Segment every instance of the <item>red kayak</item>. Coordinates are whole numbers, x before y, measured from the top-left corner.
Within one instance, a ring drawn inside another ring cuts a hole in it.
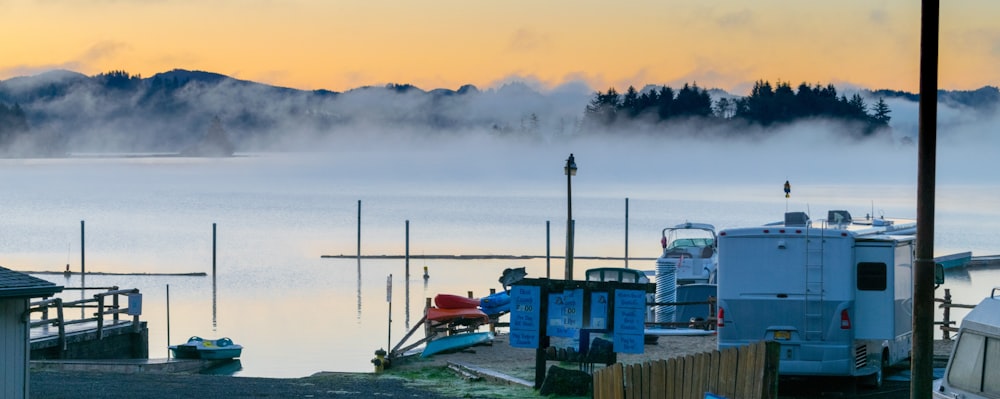
[[[454,323],[471,325],[472,324],[485,324],[489,322],[489,318],[485,313],[478,309],[474,308],[468,308],[446,309],[432,307],[427,309],[427,320],[444,323]]]
[[[435,296],[434,301],[435,305],[439,308],[446,309],[474,309],[478,307],[480,303],[480,299],[476,298],[470,298],[462,296],[449,294],[439,294]]]

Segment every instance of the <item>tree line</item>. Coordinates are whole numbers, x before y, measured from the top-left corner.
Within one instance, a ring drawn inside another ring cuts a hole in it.
[[[10,106],[0,103],[0,148],[8,146],[16,139],[18,135],[22,134],[28,131],[28,125],[25,113],[19,104],[15,103],[14,105]]]
[[[787,82],[779,82],[775,85],[759,79],[754,85],[749,95],[744,97],[731,97],[721,96],[714,102],[708,91],[695,84],[685,84],[679,91],[667,86],[640,92],[631,86],[621,95],[612,87],[605,92],[597,91],[585,109],[584,125],[592,127],[610,128],[636,121],[643,121],[659,123],[682,119],[696,119],[714,122],[742,121],[763,126],[781,124],[809,118],[823,118],[836,119],[857,123],[860,135],[866,136],[888,127],[891,111],[882,97],[870,107],[858,93],[849,98],[845,95],[838,95],[836,88],[831,83],[825,86],[802,83],[795,89]]]

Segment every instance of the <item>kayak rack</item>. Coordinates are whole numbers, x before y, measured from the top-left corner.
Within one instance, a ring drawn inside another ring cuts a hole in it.
[[[432,340],[440,336],[450,336],[455,334],[475,331],[480,326],[487,323],[469,323],[468,320],[458,319],[445,322],[440,322],[427,319],[427,313],[431,306],[432,298],[426,298],[424,314],[419,320],[387,354],[389,360],[397,359],[405,356],[406,353],[420,345]],[[423,326],[425,334],[424,338],[418,340],[411,344],[404,346],[414,333]]]

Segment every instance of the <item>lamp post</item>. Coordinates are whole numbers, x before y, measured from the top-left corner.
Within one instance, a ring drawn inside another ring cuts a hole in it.
[[[572,216],[571,177],[576,174],[577,168],[573,154],[571,153],[564,168],[564,172],[567,177],[567,233],[566,246],[565,269],[565,280],[573,280],[573,258],[574,224]]]

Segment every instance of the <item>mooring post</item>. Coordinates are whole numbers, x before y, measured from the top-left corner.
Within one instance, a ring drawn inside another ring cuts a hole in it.
[[[361,200],[358,200],[357,205],[357,257],[359,265],[359,269],[360,271],[361,249]]]
[[[405,281],[409,281],[410,276],[409,267],[409,261],[410,257],[409,253],[409,220],[406,220],[405,223]]]
[[[550,221],[547,220],[546,223],[546,278],[551,278],[550,273],[550,262],[551,258],[550,239],[551,241],[550,234]]]
[[[216,286],[216,252],[217,254],[216,247],[217,243],[216,239],[217,235],[216,236],[217,230],[216,223],[212,223],[212,269],[213,289],[213,293]]]
[[[85,274],[85,223],[82,219],[80,222],[81,236],[81,275]]]
[[[170,297],[169,284],[166,284],[166,327],[167,343],[168,349],[171,341],[170,334]],[[168,350],[167,358],[170,359],[171,355],[169,349]]]
[[[392,348],[391,341],[391,329],[392,315],[391,317],[392,301],[391,299],[392,295],[392,274],[389,274],[387,278],[386,292],[387,292],[386,296],[388,305],[388,319],[387,344],[386,349]]]
[[[629,241],[629,199],[627,196],[625,199],[625,241],[624,260],[625,268],[628,269],[629,267],[629,256],[628,252],[629,246],[628,247]]]

